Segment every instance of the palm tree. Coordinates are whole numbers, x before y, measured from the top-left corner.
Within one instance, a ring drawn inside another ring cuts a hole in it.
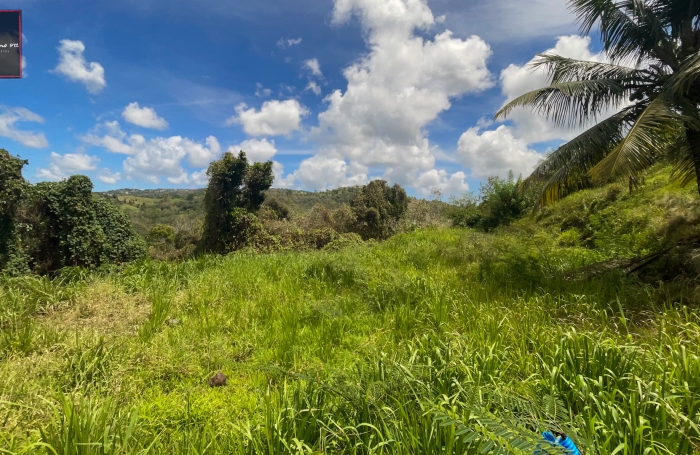
[[[569,6],[577,16],[583,34],[588,34],[597,24],[604,49],[611,63],[582,61],[549,54],[540,54],[533,66],[547,70],[550,85],[527,93],[509,102],[495,116],[505,118],[515,107],[528,106],[560,126],[575,126],[594,125],[547,156],[527,180],[546,180],[540,203],[544,205],[593,182],[617,178],[633,177],[668,151],[676,161],[672,177],[686,184],[696,178],[700,193],[700,67],[700,0],[569,0]],[[601,114],[612,109],[618,112],[599,122]]]

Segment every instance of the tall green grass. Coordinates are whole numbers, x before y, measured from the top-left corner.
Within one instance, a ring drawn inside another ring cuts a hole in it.
[[[507,230],[488,235],[462,230],[425,230],[397,236],[386,242],[331,252],[228,255],[174,263],[145,262],[76,278],[3,280],[0,290],[0,423],[0,447],[8,453],[87,454],[117,453],[230,454],[410,454],[563,453],[543,442],[540,432],[551,430],[566,432],[586,454],[700,454],[700,312],[695,301],[695,281],[645,282],[614,269],[586,278],[574,272],[580,267],[625,253],[630,257],[645,251],[655,226],[628,236],[620,223],[611,229],[617,234],[594,248],[563,242],[551,221],[565,213],[544,213],[537,224],[528,219]],[[113,333],[107,320],[61,326],[54,317],[92,297],[88,291],[97,284],[111,291],[111,306],[135,297],[148,306],[134,333]],[[210,389],[206,380],[219,370],[228,376],[228,386]],[[620,211],[635,210],[632,199],[610,205]],[[590,209],[575,205],[561,209],[573,213]],[[578,196],[588,207],[595,194]]]

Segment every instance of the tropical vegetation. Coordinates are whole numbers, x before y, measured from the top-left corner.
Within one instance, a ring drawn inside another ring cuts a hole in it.
[[[179,262],[141,261],[107,270],[63,269],[51,279],[42,276],[4,277],[0,283],[0,444],[6,453],[87,454],[126,453],[266,453],[271,454],[360,453],[410,454],[565,453],[541,439],[542,430],[566,432],[585,454],[694,454],[700,449],[700,323],[693,244],[681,240],[698,237],[699,208],[693,191],[668,182],[668,166],[658,165],[647,172],[645,183],[631,194],[619,184],[585,190],[489,233],[463,228],[420,229],[380,242],[345,244],[343,248],[258,254],[246,249],[224,256],[207,255]],[[229,377],[226,386],[210,387],[207,380],[219,371]]]
[[[549,442],[543,435],[566,435],[585,455],[700,454],[700,199],[689,183],[700,176],[699,4],[689,0],[570,0],[586,34],[598,26],[609,63],[585,62],[544,54],[534,66],[549,71],[550,85],[510,101],[497,116],[528,105],[560,125],[586,125],[590,128],[549,155],[529,178],[490,177],[479,190],[446,203],[409,198],[403,188],[377,179],[364,186],[311,195],[273,188],[272,162],[249,164],[245,153],[227,153],[208,167],[209,185],[205,191],[126,190],[98,195],[85,175],[31,185],[21,175],[26,161],[0,151],[0,453],[71,455],[138,454],[516,454],[573,454],[571,450]],[[616,113],[590,127],[612,108]]]
[[[590,126],[585,131],[553,152],[535,169],[529,180],[544,180],[541,204],[557,200],[573,191],[616,178],[630,179],[631,185],[641,171],[664,156],[674,162],[670,176],[685,184],[697,180],[700,193],[700,41],[700,4],[690,0],[569,0],[570,9],[577,15],[584,35],[597,27],[608,62],[581,61],[552,54],[542,54],[533,66],[547,71],[550,85],[527,93],[509,102],[495,116],[504,118],[517,107],[530,107],[559,126],[577,127]],[[598,117],[608,115],[613,114],[595,124]]]
[[[92,194],[92,182],[86,176],[73,176],[61,182],[43,182],[33,186],[24,180],[20,171],[27,162],[11,155],[6,151],[0,148],[0,174],[3,178],[0,188],[1,206],[0,219],[0,271],[15,275],[29,272],[50,273],[68,266],[92,268],[103,265],[130,262],[146,255],[146,245],[142,238],[135,233],[128,218],[108,201]]]

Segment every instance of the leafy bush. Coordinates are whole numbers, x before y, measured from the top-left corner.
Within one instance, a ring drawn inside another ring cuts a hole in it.
[[[21,252],[21,248],[18,244],[18,236],[16,222],[16,215],[20,202],[22,193],[27,184],[22,176],[22,168],[28,162],[12,156],[5,149],[0,149],[0,270],[6,270],[14,274],[26,272],[26,261]]]
[[[534,207],[535,200],[534,193],[530,188],[529,192],[523,187],[521,177],[515,180],[511,170],[506,179],[495,176],[489,177],[486,184],[481,185],[478,197],[468,194],[459,199],[453,201],[453,207],[446,213],[456,226],[476,228],[487,232],[501,225],[506,225],[519,218]]]
[[[237,157],[228,151],[220,160],[211,163],[207,172],[210,179],[205,195],[205,216],[202,246],[204,250],[219,253],[225,253],[243,248],[256,226],[257,218],[252,214],[258,210],[265,199],[264,191],[270,188],[273,181],[272,162],[249,164],[245,154],[242,150]]]
[[[339,237],[327,244],[323,249],[333,251],[338,251],[363,244],[363,240],[358,234],[354,233],[346,233],[339,236]]]
[[[358,233],[363,239],[384,239],[389,237],[395,232],[399,220],[405,216],[408,205],[408,198],[404,189],[397,184],[390,188],[385,180],[373,180],[367,185],[358,190],[352,202],[352,209],[355,215],[354,232]]]
[[[339,237],[339,234],[333,229],[326,228],[324,229],[317,229],[309,231],[299,231],[282,236],[282,245],[294,249],[321,249]]]
[[[35,271],[41,273],[51,272],[67,266],[95,268],[103,264],[127,262],[145,255],[145,246],[142,240],[134,231],[128,218],[108,201],[94,197],[92,193],[92,182],[86,176],[73,176],[61,182],[44,182],[33,186],[24,181],[21,174],[22,167],[28,162],[9,155],[7,151],[0,149],[0,271],[14,275]]]
[[[428,200],[411,198],[408,203],[407,209],[405,217],[400,221],[399,232],[409,232],[418,229],[447,227],[450,223],[443,213],[448,205],[439,200]]]
[[[146,240],[149,246],[153,246],[163,250],[169,250],[174,248],[176,232],[172,226],[161,224],[159,224],[150,229],[146,237]]]
[[[140,258],[145,254],[145,247],[142,240],[132,229],[128,220],[125,216],[106,201],[99,201],[92,197],[92,182],[86,176],[73,176],[66,180],[58,183],[46,182],[38,184],[27,197],[33,214],[33,225],[30,231],[40,235],[35,249],[27,251],[32,259],[34,269],[40,272],[49,272],[68,266],[75,266],[93,268],[106,263],[126,262]]]
[[[192,256],[195,252],[198,245],[201,239],[201,222],[198,220],[190,220],[181,217],[176,220],[176,226],[172,226],[165,224],[158,224],[149,230],[146,237],[150,257],[159,260],[180,260]]]
[[[288,207],[275,198],[274,197],[270,198],[266,198],[261,207],[261,209],[265,208],[272,212],[275,216],[275,219],[282,220],[286,219],[290,216],[290,211]]]
[[[92,202],[96,216],[97,223],[103,232],[105,237],[104,242],[101,246],[100,263],[123,263],[132,261],[140,258],[144,256],[146,250],[144,241],[134,230],[128,217],[106,199],[100,199],[92,197]]]
[[[454,226],[476,228],[481,229],[484,218],[484,214],[479,205],[479,199],[472,193],[468,193],[458,198],[451,200],[452,204],[447,210],[446,213],[447,217],[451,220]]]

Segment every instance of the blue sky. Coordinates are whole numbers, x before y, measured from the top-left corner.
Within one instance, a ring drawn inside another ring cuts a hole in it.
[[[545,151],[577,133],[556,129],[531,112],[515,111],[507,122],[491,123],[494,112],[508,99],[545,84],[547,77],[524,66],[539,52],[549,51],[580,59],[605,60],[596,42],[577,35],[577,26],[564,0],[427,0],[301,0],[240,2],[217,0],[124,0],[119,2],[96,0],[0,0],[0,9],[23,9],[25,76],[22,80],[0,80],[0,147],[29,160],[24,176],[31,181],[58,180],[77,173],[91,176],[97,190],[124,188],[203,187],[207,164],[227,150],[245,150],[251,159],[275,161],[276,187],[316,190],[364,183],[376,177],[405,185],[413,195],[428,195],[434,187],[449,195],[475,189],[487,176],[530,172]]]

